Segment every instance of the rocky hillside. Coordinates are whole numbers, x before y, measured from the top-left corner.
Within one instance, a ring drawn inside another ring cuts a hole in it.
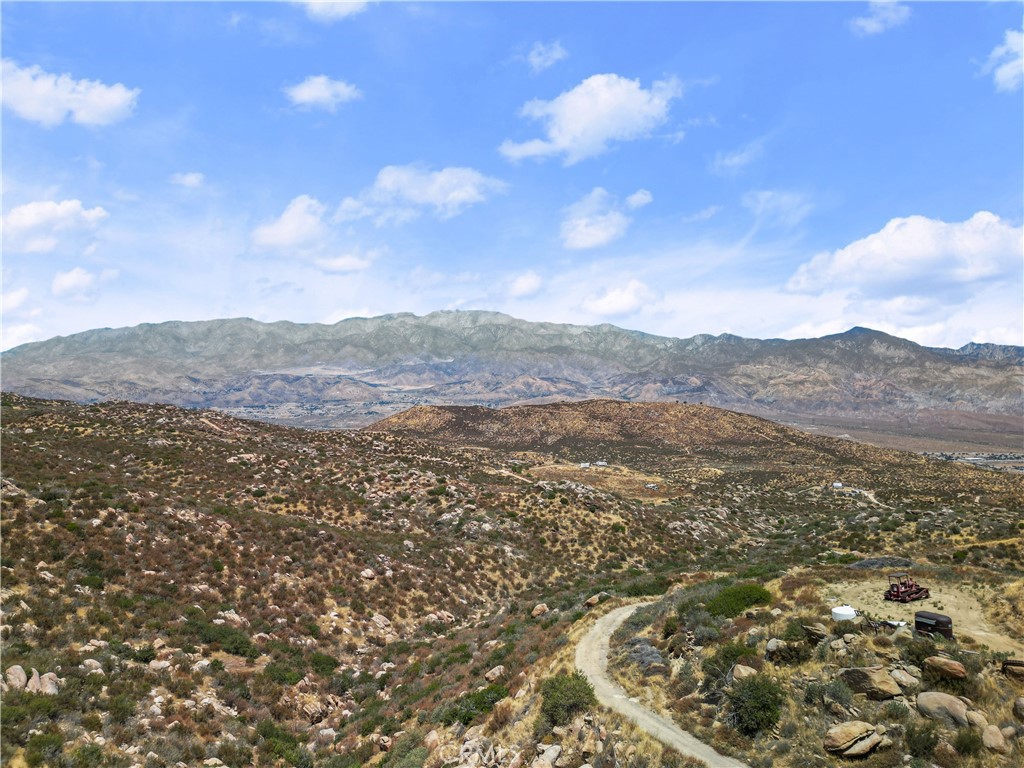
[[[629,599],[711,579],[711,573],[767,581],[793,566],[842,562],[868,552],[910,556],[934,578],[965,574],[987,586],[1004,622],[1019,614],[1019,588],[1024,484],[1020,477],[796,432],[765,421],[704,406],[602,402],[509,410],[421,409],[364,432],[307,431],[236,419],[219,412],[121,402],[87,405],[3,395],[2,579],[3,697],[0,748],[4,764],[112,766],[230,765],[419,768],[444,764],[573,768],[588,759],[602,766],[688,765],[621,721],[599,716],[570,673],[573,644],[608,600]],[[821,734],[811,728],[793,755],[822,754]],[[493,430],[505,418],[516,427]]]
[[[659,337],[606,325],[579,326],[526,322],[493,312],[436,312],[423,317],[405,314],[342,321],[332,326],[258,322],[245,319],[151,325],[96,330],[18,347],[2,354],[4,391],[85,402],[119,399],[227,409],[240,415],[305,426],[359,426],[417,404],[503,405],[601,397],[633,401],[674,400],[700,402],[771,415],[849,416],[886,419],[895,424],[936,411],[995,414],[1003,428],[1021,432],[1019,415],[1024,408],[1024,349],[972,343],[958,350],[932,349],[862,327],[824,338],[788,341],[701,335],[686,339]]]

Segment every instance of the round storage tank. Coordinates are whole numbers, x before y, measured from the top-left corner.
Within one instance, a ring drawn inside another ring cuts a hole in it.
[[[850,606],[845,605],[832,608],[832,619],[835,621],[852,621],[856,616],[856,610]]]

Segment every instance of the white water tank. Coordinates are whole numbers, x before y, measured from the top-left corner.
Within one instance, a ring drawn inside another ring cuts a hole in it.
[[[855,618],[857,614],[855,609],[848,605],[842,605],[832,609],[832,617],[833,621],[851,621]]]

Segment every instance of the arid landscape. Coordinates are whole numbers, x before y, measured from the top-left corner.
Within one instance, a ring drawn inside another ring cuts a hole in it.
[[[239,420],[215,411],[129,403],[76,404],[3,395],[3,760],[12,765],[413,765],[611,765],[697,765],[615,714],[592,708],[572,676],[574,644],[608,608],[641,599],[658,601],[634,615],[611,639],[612,668],[627,691],[718,750],[750,765],[798,765],[827,756],[830,727],[859,718],[888,729],[871,747],[871,767],[917,760],[921,728],[954,751],[940,765],[1010,765],[1018,753],[1013,706],[1023,681],[1000,672],[1000,659],[1021,656],[1023,476],[810,434],[762,419],[702,405],[593,401],[507,408],[418,407],[356,432],[310,431]],[[917,607],[950,613],[960,643],[935,643],[831,622],[829,610],[844,601],[875,619],[910,616]],[[737,725],[728,672],[740,661],[780,689],[783,703],[778,720],[758,730]],[[925,716],[915,690],[965,693],[1001,735],[995,748],[965,746],[968,731]],[[879,554],[910,559],[933,598],[892,612],[879,598],[887,570],[848,567]],[[843,668],[902,663],[908,675],[884,713],[841,675]],[[966,664],[970,672],[948,684],[920,665],[928,653]],[[552,700],[581,700],[552,720]],[[733,591],[742,596],[719,612],[714,600]],[[812,699],[811,683],[839,698]]]

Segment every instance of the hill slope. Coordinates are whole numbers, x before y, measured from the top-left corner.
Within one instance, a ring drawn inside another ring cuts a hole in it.
[[[120,329],[102,329],[17,347],[2,355],[4,391],[87,402],[115,399],[228,409],[238,414],[304,426],[359,426],[416,404],[504,405],[602,397],[636,401],[689,400],[777,416],[882,418],[894,423],[937,411],[991,415],[985,428],[1021,431],[1020,414],[1024,409],[1024,349],[972,344],[958,350],[932,349],[861,327],[836,336],[790,341],[702,335],[686,339],[659,337],[606,325],[580,326],[528,322],[491,312],[438,312],[422,317],[405,314],[342,321],[332,326],[258,322],[246,319],[167,323]]]

